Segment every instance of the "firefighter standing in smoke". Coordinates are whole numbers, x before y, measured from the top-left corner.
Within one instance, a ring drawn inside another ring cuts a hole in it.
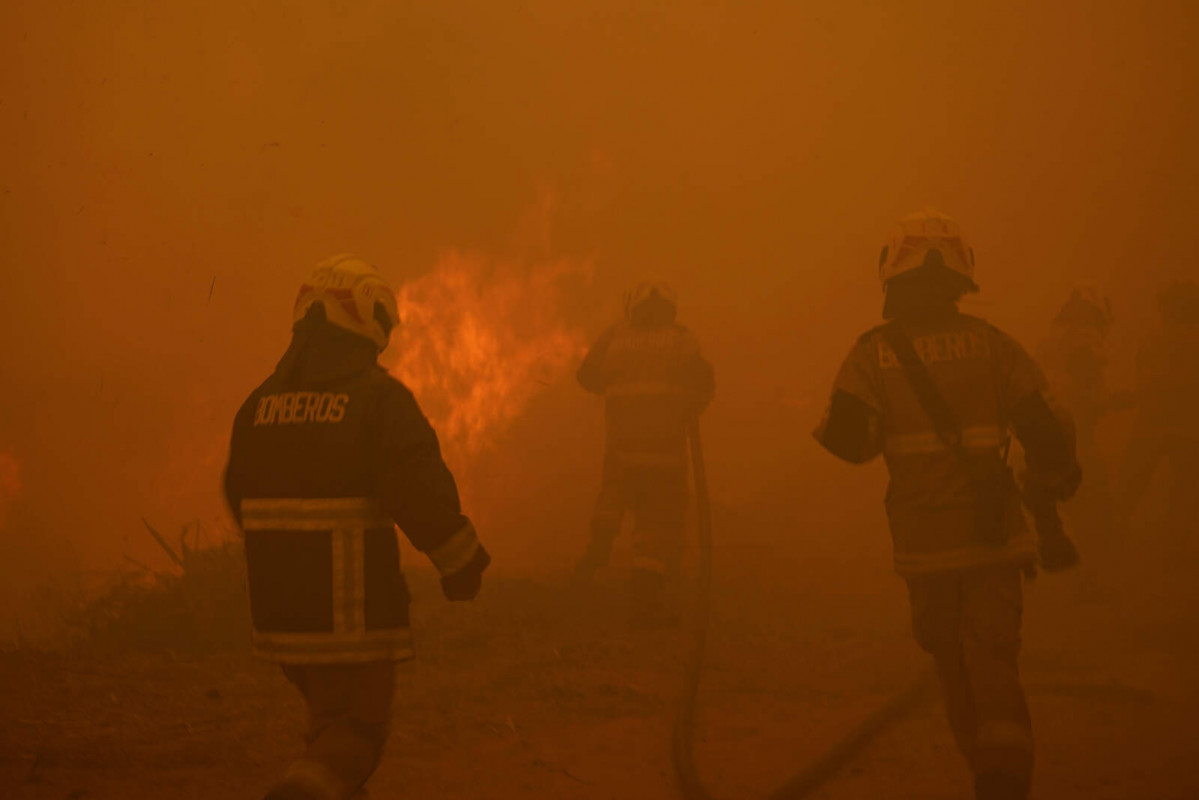
[[[1114,321],[1110,301],[1091,286],[1075,288],[1054,319],[1050,334],[1038,347],[1038,360],[1045,372],[1054,397],[1070,414],[1075,426],[1079,460],[1087,476],[1075,504],[1081,527],[1111,544],[1116,534],[1120,510],[1111,489],[1106,462],[1099,444],[1098,433],[1099,425],[1108,414],[1131,406],[1134,400],[1129,392],[1111,392],[1107,384],[1108,334]]]
[[[690,420],[704,410],[714,397],[714,374],[692,333],[676,322],[677,299],[671,287],[660,281],[644,281],[626,300],[626,320],[607,330],[594,344],[577,373],[582,388],[605,397],[606,440],[601,489],[592,518],[590,546],[576,568],[577,579],[586,583],[607,561],[626,512],[634,515],[634,554],[632,577],[635,611],[643,621],[656,613],[667,576],[678,569],[683,551],[687,496],[687,427]]]
[[[982,320],[958,313],[957,302],[964,293],[975,290],[973,256],[954,221],[931,210],[902,220],[879,261],[885,294],[883,317],[891,321],[862,335],[836,377],[829,410],[815,436],[835,456],[861,464],[883,453],[891,478],[886,500],[897,572],[908,581],[915,639],[934,659],[956,741],[975,775],[976,796],[984,800],[1017,800],[1028,796],[1033,766],[1033,744],[1029,714],[1018,671],[1022,609],[1022,572],[1032,567],[1039,546],[1025,525],[1018,490],[1003,458],[1009,428],[1013,428],[1025,449],[1029,468],[1025,491],[1060,501],[1074,492],[1080,479],[1070,431],[1044,398],[1045,382],[1038,368],[1014,340]],[[1060,527],[1038,525],[1042,563],[1047,569],[1070,564],[1077,557]]]
[[[437,437],[409,390],[376,363],[398,321],[394,294],[373,267],[354,257],[338,256],[320,264],[301,288],[295,304],[293,340],[274,372],[245,402],[235,420],[225,486],[228,502],[244,532],[255,651],[279,664],[303,695],[310,715],[306,751],[268,796],[268,800],[341,800],[359,791],[378,765],[387,734],[395,682],[395,663],[411,657],[407,588],[400,570],[396,524],[440,571],[448,600],[473,600],[490,559],[460,507],[455,481],[441,458]]]
[[[1101,460],[1096,432],[1100,422],[1123,398],[1110,392],[1106,381],[1108,333],[1113,321],[1110,301],[1091,287],[1078,287],[1073,291],[1054,319],[1050,333],[1038,350],[1038,359],[1048,377],[1055,398],[1069,410],[1075,425],[1080,460],[1087,467]],[[1093,471],[1088,469],[1088,484],[1094,481]]]

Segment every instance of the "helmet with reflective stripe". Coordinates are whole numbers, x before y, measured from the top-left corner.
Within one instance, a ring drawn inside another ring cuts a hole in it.
[[[647,278],[626,296],[626,308],[630,315],[636,309],[656,296],[663,301],[673,309],[677,309],[677,296],[674,290],[666,281],[655,278]]]
[[[1086,325],[1101,330],[1107,329],[1113,323],[1113,315],[1110,300],[1091,285],[1083,285],[1075,288],[1055,319],[1057,323]]]
[[[335,256],[319,263],[300,288],[293,310],[293,321],[302,320],[314,304],[321,303],[329,322],[353,333],[372,340],[380,352],[387,347],[391,331],[400,323],[395,293],[374,267],[358,257],[344,254]]]
[[[960,227],[956,221],[946,215],[930,208],[899,220],[888,242],[882,250],[879,263],[880,278],[884,285],[893,278],[920,268],[926,263],[942,262],[946,268],[964,278],[972,289],[977,289],[974,279],[974,254],[963,238]],[[937,251],[933,258],[928,258],[933,251]]]

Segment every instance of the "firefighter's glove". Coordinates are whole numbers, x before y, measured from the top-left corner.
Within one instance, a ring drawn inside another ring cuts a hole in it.
[[[1077,566],[1080,562],[1080,556],[1073,542],[1064,531],[1056,531],[1048,533],[1042,531],[1038,541],[1038,547],[1040,566],[1047,572],[1061,572]]]
[[[483,573],[491,562],[491,558],[480,544],[472,559],[461,570],[441,578],[442,592],[448,601],[472,601],[480,591]]]

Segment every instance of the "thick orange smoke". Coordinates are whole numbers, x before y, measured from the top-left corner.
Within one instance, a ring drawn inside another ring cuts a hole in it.
[[[390,370],[412,390],[441,437],[448,463],[455,467],[466,467],[519,415],[536,393],[560,379],[581,358],[585,345],[583,333],[566,321],[563,306],[571,287],[590,280],[591,268],[588,263],[564,259],[535,264],[504,262],[451,250],[442,256],[433,272],[400,288],[397,297],[402,323],[392,350]]]
[[[11,504],[21,489],[20,470],[18,461],[11,455],[4,453],[0,453],[0,529],[5,525]]]

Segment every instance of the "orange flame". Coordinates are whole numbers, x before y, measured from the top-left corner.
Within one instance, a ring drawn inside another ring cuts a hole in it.
[[[0,453],[0,527],[5,524],[9,510],[18,493],[21,491],[20,468],[19,462],[11,455],[4,453]]]
[[[585,343],[582,332],[565,322],[562,308],[570,285],[587,283],[591,265],[563,259],[534,266],[497,263],[484,257],[451,251],[443,255],[433,272],[402,287],[396,296],[402,323],[393,345],[390,370],[412,390],[438,433],[450,466],[465,466],[519,415],[537,392],[561,378],[583,354]]]

